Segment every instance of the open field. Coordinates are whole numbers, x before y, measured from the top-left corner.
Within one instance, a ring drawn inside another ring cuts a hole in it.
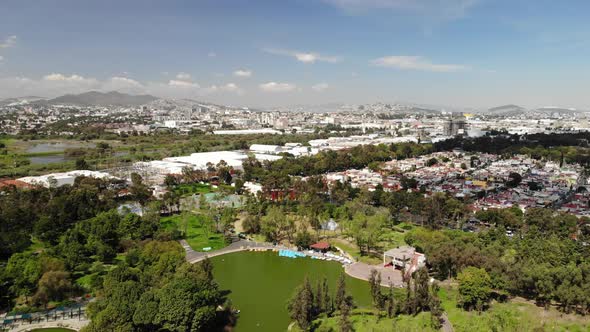
[[[188,184],[181,184],[177,186],[173,189],[176,194],[181,196],[197,194],[205,194],[218,191],[209,184],[193,183]]]
[[[329,238],[329,242],[334,246],[336,246],[345,251],[358,261],[369,264],[379,264],[382,260],[381,253],[385,251],[399,246],[406,245],[404,238],[407,231],[411,230],[414,226],[408,224],[402,223],[391,229],[384,230],[380,235],[377,244],[376,242],[377,252],[363,253],[362,255],[357,245],[349,239],[344,239],[340,237]]]
[[[431,328],[430,321],[431,317],[430,313],[426,312],[421,313],[415,316],[403,315],[394,318],[390,318],[376,315],[374,311],[362,309],[354,309],[350,320],[353,325],[354,331],[359,332],[393,332],[397,331],[412,332],[431,332],[438,331]],[[340,317],[336,316],[317,320],[314,323],[314,331],[339,331],[339,321]],[[302,331],[294,326],[291,331]]]
[[[204,219],[206,217],[202,215],[192,214],[186,215],[187,221],[187,231],[186,240],[194,251],[203,251],[203,248],[209,247],[213,250],[221,249],[226,246],[223,234],[217,233],[214,232],[212,226],[210,231],[206,234],[205,228],[207,224]],[[175,216],[164,217],[161,221],[164,228],[169,230],[175,227],[182,232],[183,231],[184,215],[173,215]]]
[[[474,311],[468,312],[457,307],[458,292],[455,286],[446,286],[441,288],[439,295],[442,302],[442,306],[449,318],[456,332],[512,331],[588,331],[590,328],[590,318],[585,316],[564,314],[553,308],[546,310],[527,301],[511,300],[505,303],[492,303],[489,309],[481,313]]]

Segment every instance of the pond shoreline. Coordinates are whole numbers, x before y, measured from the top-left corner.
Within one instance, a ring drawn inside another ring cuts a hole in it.
[[[345,273],[349,276],[364,281],[368,281],[370,276],[371,270],[375,269],[381,273],[382,277],[381,286],[386,287],[394,286],[392,287],[400,288],[404,287],[401,272],[397,270],[387,269],[379,265],[370,265],[360,262],[355,262],[347,255],[348,257],[332,255],[333,256],[327,256],[323,254],[311,254],[307,252],[298,251],[288,247],[282,246],[277,246],[267,243],[260,243],[246,240],[242,240],[235,242],[224,248],[218,250],[207,252],[198,252],[192,249],[188,243],[184,240],[179,240],[186,252],[186,258],[188,262],[192,264],[197,263],[205,259],[228,254],[244,251],[255,251],[265,252],[269,251],[278,252],[281,250],[287,250],[299,253],[314,259],[337,262],[342,264]],[[338,248],[341,253],[346,254],[345,252]]]
[[[335,296],[338,280],[341,275],[345,276],[347,293],[354,297],[357,306],[363,308],[371,307],[370,286],[366,281],[350,277],[343,273],[342,265],[335,261],[329,261],[323,262],[317,259],[302,259],[281,257],[278,252],[266,250],[260,252],[250,251],[243,251],[215,257],[211,259],[214,277],[220,288],[228,292],[228,297],[232,302],[234,307],[241,311],[235,332],[284,331],[291,322],[286,304],[292,296],[294,291],[308,278],[314,288],[326,278],[331,296]]]

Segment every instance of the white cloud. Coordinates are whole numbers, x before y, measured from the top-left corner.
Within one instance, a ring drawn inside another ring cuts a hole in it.
[[[227,83],[227,84],[219,86],[215,85],[213,85],[204,89],[203,88],[203,93],[206,94],[218,93],[223,92],[235,93],[239,95],[243,95],[245,93],[244,92],[239,86],[234,83]]]
[[[161,97],[172,98],[196,98],[211,95],[221,98],[225,98],[231,95],[238,96],[245,94],[243,89],[234,83],[230,83],[201,87],[197,82],[174,79],[163,82],[142,82],[123,76],[115,76],[104,80],[73,74],[52,73],[39,78],[13,77],[0,77],[0,99],[4,98],[27,95],[38,95],[46,97],[53,97],[65,94],[77,94],[93,90],[106,92],[111,91],[117,91],[134,94],[150,94]]]
[[[129,78],[123,77],[112,77],[110,81],[116,83],[126,86],[130,86],[137,87],[143,86],[137,81]]]
[[[99,89],[101,87],[101,83],[95,78],[90,78],[75,74],[71,74],[70,76],[59,73],[53,73],[44,76],[38,84],[39,88],[50,91],[48,92],[64,90],[68,93],[74,93],[85,92],[89,90]]]
[[[169,80],[168,85],[169,86],[173,87],[177,87],[187,89],[199,89],[200,85],[192,80],[192,78],[190,74],[182,72],[181,72],[176,75],[175,79]]]
[[[324,91],[329,88],[329,85],[326,83],[319,83],[317,84],[312,86],[312,89],[318,92],[320,92]]]
[[[183,81],[191,81],[192,79],[191,75],[187,73],[181,72],[176,75],[176,79]]]
[[[2,56],[0,56],[0,62],[3,61],[4,57]]]
[[[218,55],[214,52],[209,52],[208,55],[208,57],[215,57]]]
[[[371,64],[377,66],[394,68],[406,70],[415,70],[439,72],[455,72],[469,69],[469,66],[454,64],[436,64],[421,56],[386,56],[371,61]]]
[[[288,92],[292,91],[296,89],[296,85],[288,83],[268,82],[269,83],[260,84],[259,87],[262,91],[267,92]]]
[[[251,70],[245,69],[241,69],[234,71],[234,76],[241,77],[251,77],[253,73]]]
[[[43,77],[44,80],[48,81],[52,81],[73,82],[96,82],[96,79],[92,78],[86,78],[82,76],[75,74],[73,74],[70,76],[58,73],[53,73]]]
[[[102,83],[94,78],[89,78],[74,74],[70,76],[58,73],[53,73],[37,79],[32,79],[24,77],[10,77],[0,78],[0,94],[4,97],[11,97],[27,95],[38,95],[47,97],[51,97],[71,93],[80,93],[92,90],[100,90]]]
[[[168,83],[169,86],[187,88],[198,88],[200,87],[199,84],[193,82],[181,80],[170,80]]]
[[[298,61],[305,63],[325,62],[332,63],[336,63],[341,61],[340,57],[334,56],[327,56],[312,52],[306,52],[287,50],[280,49],[265,48],[263,51],[270,54],[279,55],[289,56],[294,58]]]
[[[15,46],[17,41],[17,36],[13,35],[6,38],[4,41],[0,42],[0,48],[9,48]]]
[[[101,90],[108,91],[117,91],[129,93],[143,93],[145,90],[145,86],[139,82],[133,79],[128,78],[126,77],[116,76],[111,78],[107,81],[102,84]]]
[[[219,88],[223,91],[236,92],[240,91],[240,89],[236,84],[232,83],[228,83],[228,84],[222,86]]]
[[[350,13],[356,13],[371,10],[389,10],[407,13],[411,13],[421,15],[439,17],[445,19],[455,19],[465,16],[468,10],[478,4],[482,0],[323,0],[323,1]]]

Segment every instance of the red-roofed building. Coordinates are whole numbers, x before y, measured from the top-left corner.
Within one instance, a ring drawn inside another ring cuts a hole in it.
[[[319,251],[324,252],[328,251],[330,249],[330,245],[328,242],[324,241],[320,241],[320,242],[313,244],[310,247],[311,249]]]
[[[0,180],[0,190],[5,189],[7,189],[11,187],[22,189],[22,188],[29,189],[35,188],[35,186],[25,182],[17,180]]]

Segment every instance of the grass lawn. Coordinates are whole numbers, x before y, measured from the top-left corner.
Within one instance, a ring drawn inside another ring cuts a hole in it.
[[[590,331],[590,317],[572,314],[564,314],[553,308],[546,310],[522,299],[514,299],[505,303],[492,303],[489,309],[481,313],[473,311],[465,311],[457,306],[458,292],[456,286],[441,286],[439,294],[443,308],[446,313],[456,332],[473,332],[504,331],[508,332],[559,331]],[[371,310],[355,309],[351,318],[356,332],[374,331],[434,331],[431,327],[430,322],[431,316],[429,312],[424,312],[415,316],[407,315],[400,315],[392,319],[384,317],[377,317]],[[315,331],[338,331],[338,314],[334,317],[315,320]],[[295,325],[292,331],[300,331]],[[401,294],[397,294],[397,298],[401,301]]]
[[[405,238],[406,232],[414,227],[403,223],[396,226],[393,230],[384,228],[377,243],[377,251],[381,253],[392,248],[395,248],[399,246],[406,245]],[[355,258],[358,261],[369,264],[379,264],[382,260],[380,254],[366,255],[368,254],[361,255],[359,248],[355,243],[341,238],[333,238],[328,241],[333,245],[336,246],[345,251]]]
[[[208,237],[205,234],[202,221],[205,217],[201,215],[191,214],[188,217],[188,223],[186,240],[191,247],[196,251],[203,251],[203,248],[210,247],[214,250],[220,249],[226,246],[223,234],[215,232],[211,230]],[[175,215],[173,216],[165,217],[161,219],[162,226],[166,229],[171,229],[175,227],[182,231],[183,215]]]
[[[336,246],[352,256],[352,257],[358,261],[369,264],[377,264],[381,262],[381,259],[365,255],[361,255],[359,248],[355,244],[343,239],[338,238],[334,238],[329,240],[329,242],[332,246]]]
[[[549,310],[545,310],[531,303],[523,301],[512,300],[505,303],[493,303],[488,310],[481,313],[464,311],[456,306],[458,294],[457,288],[452,286],[446,287],[441,287],[439,295],[444,309],[457,332],[466,331],[514,331],[586,331],[590,330],[590,318],[578,315],[570,315],[562,313],[553,308]]]
[[[40,253],[44,251],[45,250],[45,246],[43,242],[35,238],[32,238],[31,243],[31,245],[24,251],[27,253]]]
[[[80,286],[87,290],[90,290],[91,288],[91,280],[96,273],[92,273],[94,274],[88,274],[76,279],[75,283]]]
[[[404,238],[406,233],[395,230],[384,230],[380,236],[378,244],[384,251],[397,247],[404,245],[407,245]]]
[[[182,195],[205,194],[217,191],[209,184],[193,183],[189,184],[181,184],[175,187],[174,192],[178,195]]]
[[[403,315],[393,318],[384,317],[384,316],[379,317],[369,310],[355,309],[352,313],[350,319],[356,332],[392,332],[396,331],[413,332],[423,332],[436,331],[431,328],[430,323],[431,318],[430,313],[423,312],[415,316]],[[314,331],[318,332],[323,331],[339,331],[339,314],[334,317],[319,319],[314,322]],[[295,323],[291,331],[301,331]]]

